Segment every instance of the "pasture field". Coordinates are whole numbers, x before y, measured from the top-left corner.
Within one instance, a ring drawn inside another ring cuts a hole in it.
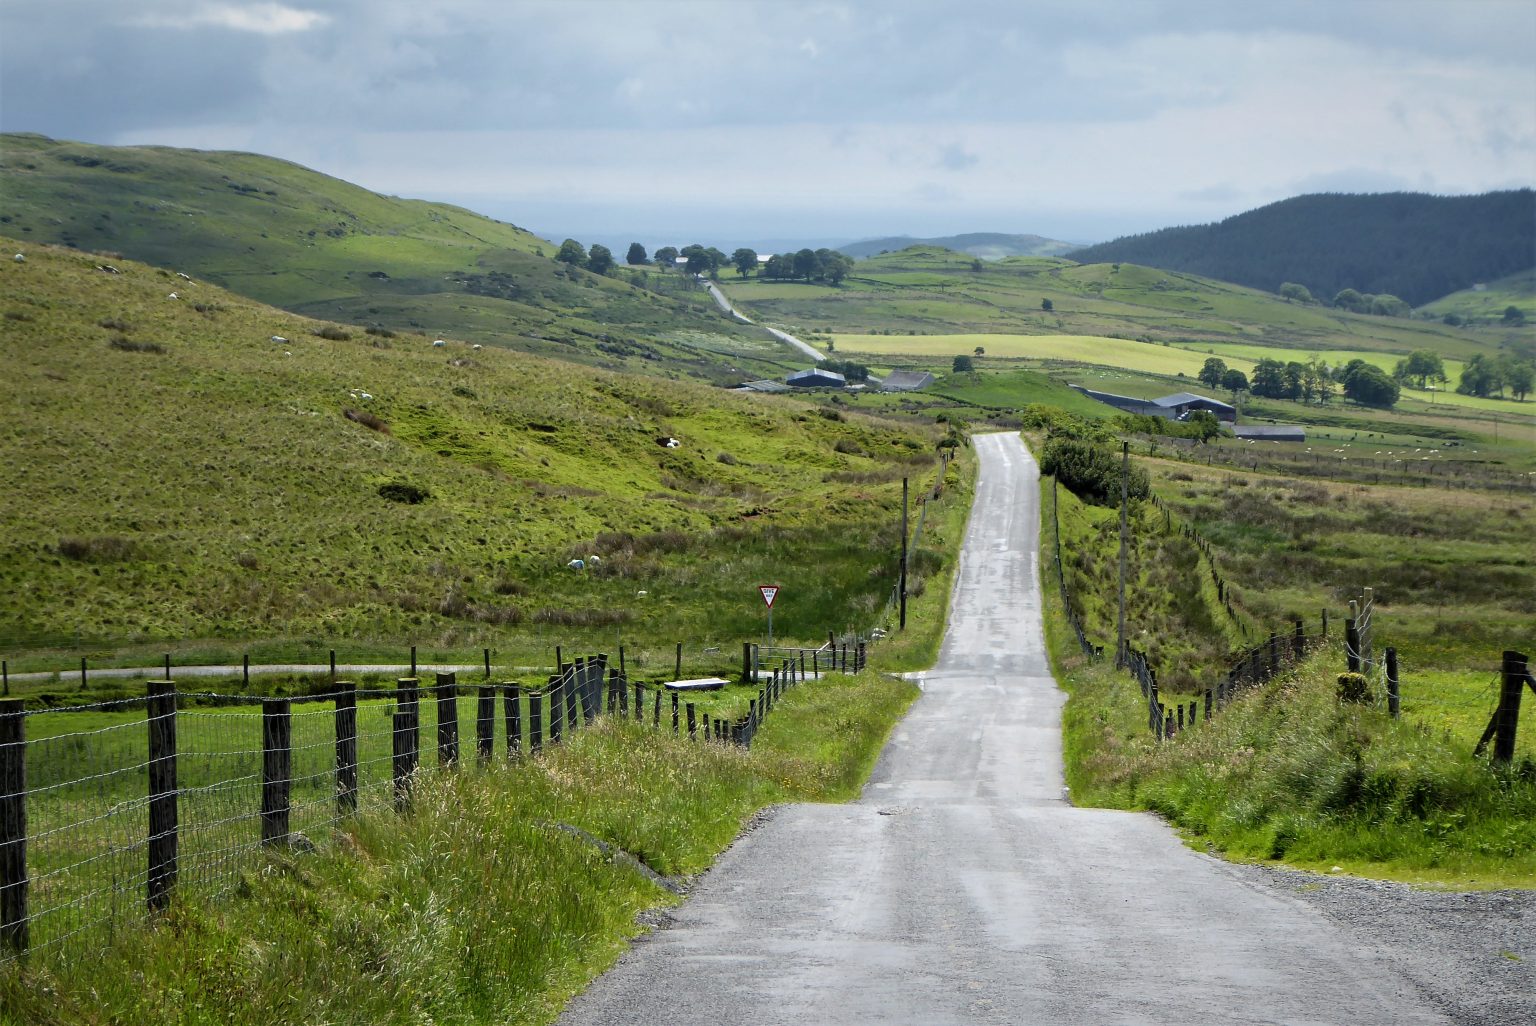
[[[944,334],[911,336],[891,335],[857,335],[834,333],[837,353],[853,355],[953,357],[959,355],[972,355],[977,346],[984,349],[986,358],[1070,361],[1162,375],[1175,375],[1181,372],[1192,378],[1197,374],[1206,357],[1169,346],[1132,340],[1073,335]]]

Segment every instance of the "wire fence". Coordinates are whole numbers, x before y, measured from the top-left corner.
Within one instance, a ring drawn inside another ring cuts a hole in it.
[[[21,700],[0,701],[0,961],[42,948],[82,953],[110,944],[116,932],[167,907],[173,894],[214,898],[235,888],[264,849],[305,852],[328,842],[342,822],[354,816],[409,809],[416,776],[430,768],[531,758],[604,715],[635,720],[691,738],[747,746],[788,688],[827,672],[860,673],[867,659],[864,637],[834,634],[818,649],[742,647],[740,677],[640,682],[599,654],[563,663],[540,684],[499,680],[461,684],[455,671],[399,678],[392,687],[360,687],[338,679],[323,693],[292,698],[264,698],[178,690],[171,680],[149,682],[144,697],[61,708],[27,708]],[[737,702],[697,707],[691,690],[739,684],[750,689],[743,712]]]

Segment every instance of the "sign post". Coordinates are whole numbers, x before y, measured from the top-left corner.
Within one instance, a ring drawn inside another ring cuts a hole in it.
[[[770,660],[773,646],[772,612],[774,601],[780,589],[778,585],[760,585],[758,589],[767,607],[767,625],[768,647],[770,651]]]

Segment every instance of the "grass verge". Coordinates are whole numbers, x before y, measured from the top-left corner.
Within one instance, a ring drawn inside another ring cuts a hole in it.
[[[7,1024],[158,1023],[544,1023],[552,1020],[570,996],[610,965],[641,927],[636,916],[676,900],[668,891],[562,826],[573,827],[630,853],[664,876],[689,876],[705,868],[755,811],[782,800],[840,800],[855,795],[890,730],[918,692],[910,683],[870,674],[826,677],[790,691],[759,734],[754,749],[696,743],[608,719],[537,758],[486,770],[423,774],[411,816],[359,816],[312,856],[274,856],[243,875],[234,893],[216,902],[187,897],[158,925],[125,928],[112,949],[73,961],[61,950],[37,952],[24,964],[0,968],[0,1021]]]

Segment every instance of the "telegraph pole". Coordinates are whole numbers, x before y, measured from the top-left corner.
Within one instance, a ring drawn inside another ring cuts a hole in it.
[[[1116,667],[1121,668],[1125,665],[1126,633],[1126,594],[1128,527],[1128,455],[1129,441],[1123,442],[1120,523],[1119,574]]]
[[[904,477],[901,534],[901,556],[899,594],[899,625],[901,630],[905,630],[907,615],[908,536],[908,478]]]

